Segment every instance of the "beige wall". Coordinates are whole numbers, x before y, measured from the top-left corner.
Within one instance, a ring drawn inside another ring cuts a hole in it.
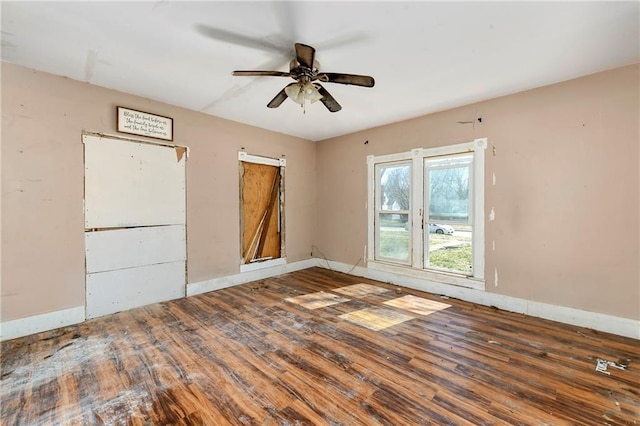
[[[486,223],[486,263],[487,291],[627,318],[640,319],[640,203],[639,66],[632,66],[321,142],[314,143],[71,80],[2,63],[2,322],[84,305],[83,177],[82,130],[115,134],[115,105],[119,105],[174,117],[176,143],[191,147],[187,168],[188,274],[191,283],[239,272],[238,176],[237,151],[242,147],[253,154],[287,158],[287,251],[290,262],[309,258],[312,243],[318,247],[314,254],[349,264],[363,261],[366,238],[366,156],[462,142],[478,137],[489,137],[486,165],[486,210],[495,209],[496,219]],[[456,124],[482,117],[482,124]],[[497,267],[499,279],[497,287],[492,278]]]
[[[187,168],[188,282],[193,282],[239,273],[239,211],[237,151],[242,147],[252,154],[287,158],[286,185],[287,257],[290,262],[309,258],[315,221],[315,143],[71,80],[3,63],[2,72],[2,322],[83,305],[85,301],[83,188],[84,171],[81,134],[83,130],[115,134],[115,106],[119,105],[173,117],[175,143],[190,147]]]
[[[566,82],[320,142],[317,146],[317,183],[318,223],[314,244],[330,259],[349,264],[361,263],[367,239],[366,192],[366,156],[406,151],[412,148],[453,144],[488,136],[485,185],[486,226],[485,269],[487,291],[558,305],[640,320],[639,177],[640,142],[639,65],[634,65]],[[456,122],[473,120],[479,117],[483,120],[474,126]],[[488,213],[494,208],[495,220],[489,222]],[[498,286],[494,281],[495,268],[498,272]]]

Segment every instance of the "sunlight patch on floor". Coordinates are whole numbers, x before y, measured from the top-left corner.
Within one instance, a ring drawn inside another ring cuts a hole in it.
[[[392,309],[381,307],[373,307],[344,314],[339,316],[340,318],[375,331],[382,330],[391,326],[399,324],[413,319],[414,317],[400,313]]]
[[[311,310],[350,301],[350,299],[322,291],[320,292],[312,293],[300,296],[293,297],[284,299],[288,302],[297,304]]]
[[[405,310],[421,315],[429,315],[433,313],[450,307],[451,305],[411,295],[406,295],[406,296],[383,302],[384,304]]]
[[[361,283],[357,284],[348,286],[335,289],[333,291],[352,297],[361,297],[366,296],[372,294],[377,294],[386,293],[392,290],[385,288],[372,285],[368,284]]]

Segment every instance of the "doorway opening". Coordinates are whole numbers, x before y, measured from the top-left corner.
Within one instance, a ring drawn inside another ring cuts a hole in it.
[[[242,151],[239,154],[240,190],[241,268],[241,272],[278,265],[286,263],[284,236],[284,175],[286,160],[250,155]]]

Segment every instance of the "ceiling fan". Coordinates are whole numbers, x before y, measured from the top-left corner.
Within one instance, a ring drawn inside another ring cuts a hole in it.
[[[284,88],[266,105],[270,108],[277,108],[288,98],[299,104],[304,108],[305,101],[314,102],[320,100],[330,112],[336,112],[342,109],[341,105],[333,97],[319,82],[335,83],[368,87],[373,87],[375,83],[374,78],[369,76],[349,74],[320,72],[318,63],[315,59],[315,48],[296,42],[295,47],[296,58],[290,61],[290,72],[274,71],[233,71],[233,76],[267,76],[290,77],[296,80]]]

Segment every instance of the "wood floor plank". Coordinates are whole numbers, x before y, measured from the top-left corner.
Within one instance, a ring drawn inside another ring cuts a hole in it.
[[[84,425],[305,425],[577,425],[640,425],[640,343],[636,340],[513,313],[317,268],[313,268],[187,298],[146,306],[67,327],[1,343],[0,425],[45,424]],[[356,311],[381,308],[412,318],[375,332],[339,317]],[[314,293],[345,297],[338,289],[347,287],[355,295],[330,306],[309,308],[286,300]],[[404,297],[415,310],[416,297],[430,301],[422,305],[442,308],[423,315],[403,309],[403,304],[385,303]],[[626,365],[626,369],[609,368],[609,375],[594,370],[598,358]]]

